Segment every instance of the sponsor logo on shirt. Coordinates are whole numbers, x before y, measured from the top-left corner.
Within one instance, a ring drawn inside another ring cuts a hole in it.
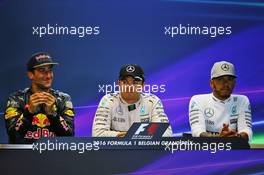
[[[35,125],[39,127],[43,128],[47,126],[50,126],[50,122],[48,118],[45,114],[41,113],[38,114],[34,116],[33,117],[32,121],[32,125]]]
[[[191,110],[192,109],[197,105],[196,102],[192,102],[191,106]]]
[[[17,108],[10,107],[6,109],[5,114],[5,119],[8,119],[14,117],[18,115]]]
[[[116,122],[125,123],[125,119],[123,118],[113,117],[113,121]]]
[[[213,126],[215,124],[214,121],[210,120],[205,120],[206,124],[208,125],[212,125]]]
[[[204,111],[205,116],[209,118],[213,116],[214,116],[214,110],[211,108],[206,108]]]
[[[117,109],[116,107],[116,111],[119,115],[123,115],[123,110],[121,106],[122,105],[118,105]]]
[[[231,112],[233,113],[231,114],[236,114],[237,112],[237,106],[233,106]]]
[[[49,131],[49,130],[45,128],[43,129],[39,128],[35,131],[27,131],[27,132],[24,138],[29,139],[40,139],[42,137],[55,137],[55,134],[54,133]]]
[[[140,110],[140,115],[144,115],[145,113],[145,106],[142,106]]]

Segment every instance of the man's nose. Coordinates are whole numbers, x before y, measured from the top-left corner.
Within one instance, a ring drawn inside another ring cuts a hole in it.
[[[51,78],[52,74],[52,72],[48,70],[46,71],[45,72],[45,76],[49,78]]]
[[[128,85],[133,85],[135,83],[132,81],[128,81]]]
[[[224,79],[223,82],[224,87],[225,86],[229,86],[230,85],[230,81],[228,79]]]

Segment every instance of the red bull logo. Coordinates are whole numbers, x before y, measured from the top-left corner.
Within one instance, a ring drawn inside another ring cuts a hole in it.
[[[40,113],[36,115],[35,115],[32,120],[32,125],[36,125],[37,126],[43,128],[47,126],[50,126],[50,123],[48,117],[44,114]]]
[[[40,139],[42,137],[55,137],[55,133],[53,132],[51,132],[47,129],[43,129],[39,128],[35,131],[27,131],[27,132],[24,138],[29,139]]]

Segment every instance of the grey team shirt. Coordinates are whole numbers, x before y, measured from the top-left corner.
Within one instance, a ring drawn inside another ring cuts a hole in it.
[[[224,101],[222,101],[213,96],[212,92],[211,94],[196,95],[191,98],[189,106],[189,120],[191,128],[192,134],[195,137],[199,137],[202,132],[209,132],[213,134],[219,134],[223,128],[223,124],[229,124],[229,127],[239,133],[244,132],[248,134],[250,141],[252,137],[252,127],[251,110],[250,103],[247,97],[243,95],[232,95]]]
[[[163,106],[160,100],[157,96],[150,94],[141,93],[139,102],[135,103],[136,109],[129,111],[128,108],[129,104],[123,101],[119,93],[114,93],[112,94],[108,94],[103,97],[100,102],[95,115],[93,124],[92,135],[94,137],[116,137],[119,131],[125,131],[129,131],[128,130],[134,122],[154,122],[169,123],[168,119],[164,111]],[[170,125],[163,135],[165,137],[172,137],[172,132]]]

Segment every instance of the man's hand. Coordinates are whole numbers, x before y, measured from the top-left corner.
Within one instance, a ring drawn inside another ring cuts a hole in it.
[[[45,92],[37,92],[30,96],[29,101],[29,105],[28,109],[31,114],[32,112],[32,114],[36,112],[37,105],[38,106],[42,104],[45,104],[45,111],[47,114],[51,114],[53,111],[53,107],[56,101],[56,98],[49,93]]]
[[[42,92],[43,95],[45,100],[45,110],[47,114],[51,114],[53,111],[54,113],[53,108],[53,107],[56,101],[56,98],[52,95],[51,94],[46,92]]]
[[[249,139],[248,134],[244,132],[240,132],[242,133],[237,134],[237,136],[246,140],[247,142]]]
[[[36,109],[38,105],[43,104],[44,104],[46,100],[45,99],[42,93],[41,92],[37,92],[30,96],[29,101],[28,111],[33,114],[34,113],[36,112]]]
[[[123,130],[121,133],[120,131],[116,137],[121,138],[125,137],[125,136],[127,132],[123,132]]]
[[[223,127],[221,133],[218,135],[221,137],[236,137],[237,136],[237,132],[229,128],[229,124],[223,124]]]
[[[217,134],[218,135],[207,132],[202,132],[200,135],[200,137],[219,137],[219,135]]]

